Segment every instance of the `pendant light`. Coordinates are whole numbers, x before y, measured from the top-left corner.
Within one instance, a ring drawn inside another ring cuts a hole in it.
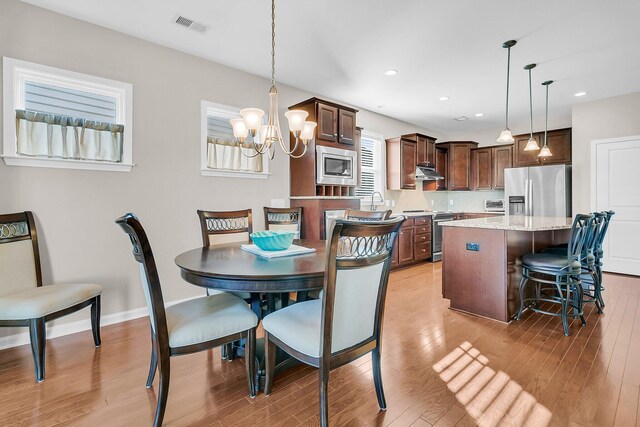
[[[280,127],[278,113],[278,92],[275,77],[275,0],[271,0],[271,85],[269,93],[269,108],[266,125],[262,125],[262,119],[265,114],[263,110],[256,108],[245,108],[240,111],[241,118],[230,119],[235,139],[242,144],[249,135],[253,140],[253,154],[246,157],[254,157],[258,155],[267,153],[272,160],[275,154],[275,144],[279,144],[283,152],[287,155],[294,158],[300,158],[306,153],[309,142],[313,139],[316,122],[306,121],[308,113],[302,110],[290,110],[284,113],[288,121],[289,127],[295,138],[295,145],[291,150],[284,141]],[[302,140],[303,149],[300,154],[294,154]]]
[[[509,100],[510,60],[510,49],[518,42],[515,40],[510,40],[503,43],[501,47],[508,49],[507,75],[506,98],[505,126],[496,142],[505,143],[511,143],[515,141],[508,126]]]
[[[524,69],[528,71],[529,83],[530,108],[530,137],[523,151],[531,151],[540,150],[538,143],[533,136],[533,123],[532,100],[532,89],[531,74],[531,70],[536,67],[535,63],[525,65]]]
[[[553,83],[552,79],[542,83],[542,85],[546,87],[546,106],[545,125],[544,142],[539,154],[538,153],[538,157],[542,158],[551,157],[552,155],[547,143],[548,121],[548,109],[549,89],[549,85]]]

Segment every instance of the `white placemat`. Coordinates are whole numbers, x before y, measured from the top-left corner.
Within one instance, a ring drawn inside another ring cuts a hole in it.
[[[312,253],[316,251],[314,248],[310,248],[294,245],[292,245],[287,249],[279,251],[265,251],[259,248],[254,244],[242,244],[241,247],[242,250],[253,253],[259,256],[266,258],[274,258],[290,256]]]

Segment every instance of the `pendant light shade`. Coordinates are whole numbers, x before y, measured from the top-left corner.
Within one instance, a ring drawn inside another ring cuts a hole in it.
[[[505,143],[511,143],[515,141],[508,126],[509,100],[509,92],[510,70],[510,52],[511,48],[517,43],[515,40],[510,40],[503,43],[501,47],[508,49],[507,76],[506,101],[505,122],[505,126],[496,142]]]
[[[531,74],[531,70],[536,67],[536,63],[528,64],[523,68],[528,71],[529,83],[530,110],[530,137],[523,151],[533,151],[540,150],[539,144],[533,136],[533,123],[532,100],[532,91]]]
[[[547,142],[548,122],[548,108],[549,90],[549,86],[554,81],[550,80],[542,83],[542,85],[546,87],[546,104],[545,111],[546,109],[545,116],[545,126],[544,141],[543,146],[538,155],[538,157],[543,158],[551,157],[552,155],[551,151],[548,146]]]

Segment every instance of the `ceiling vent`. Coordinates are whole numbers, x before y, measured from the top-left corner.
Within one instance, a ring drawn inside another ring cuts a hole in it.
[[[200,22],[187,18],[179,14],[174,16],[173,21],[174,23],[183,27],[188,28],[201,34],[207,33],[209,26]]]
[[[462,116],[454,118],[455,121],[465,121],[469,119],[467,116]]]

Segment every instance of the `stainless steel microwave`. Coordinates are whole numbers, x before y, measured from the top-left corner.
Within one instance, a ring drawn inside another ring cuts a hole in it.
[[[357,152],[352,150],[347,150],[323,146],[316,146],[316,184],[322,184],[348,186],[358,186],[358,167]]]

